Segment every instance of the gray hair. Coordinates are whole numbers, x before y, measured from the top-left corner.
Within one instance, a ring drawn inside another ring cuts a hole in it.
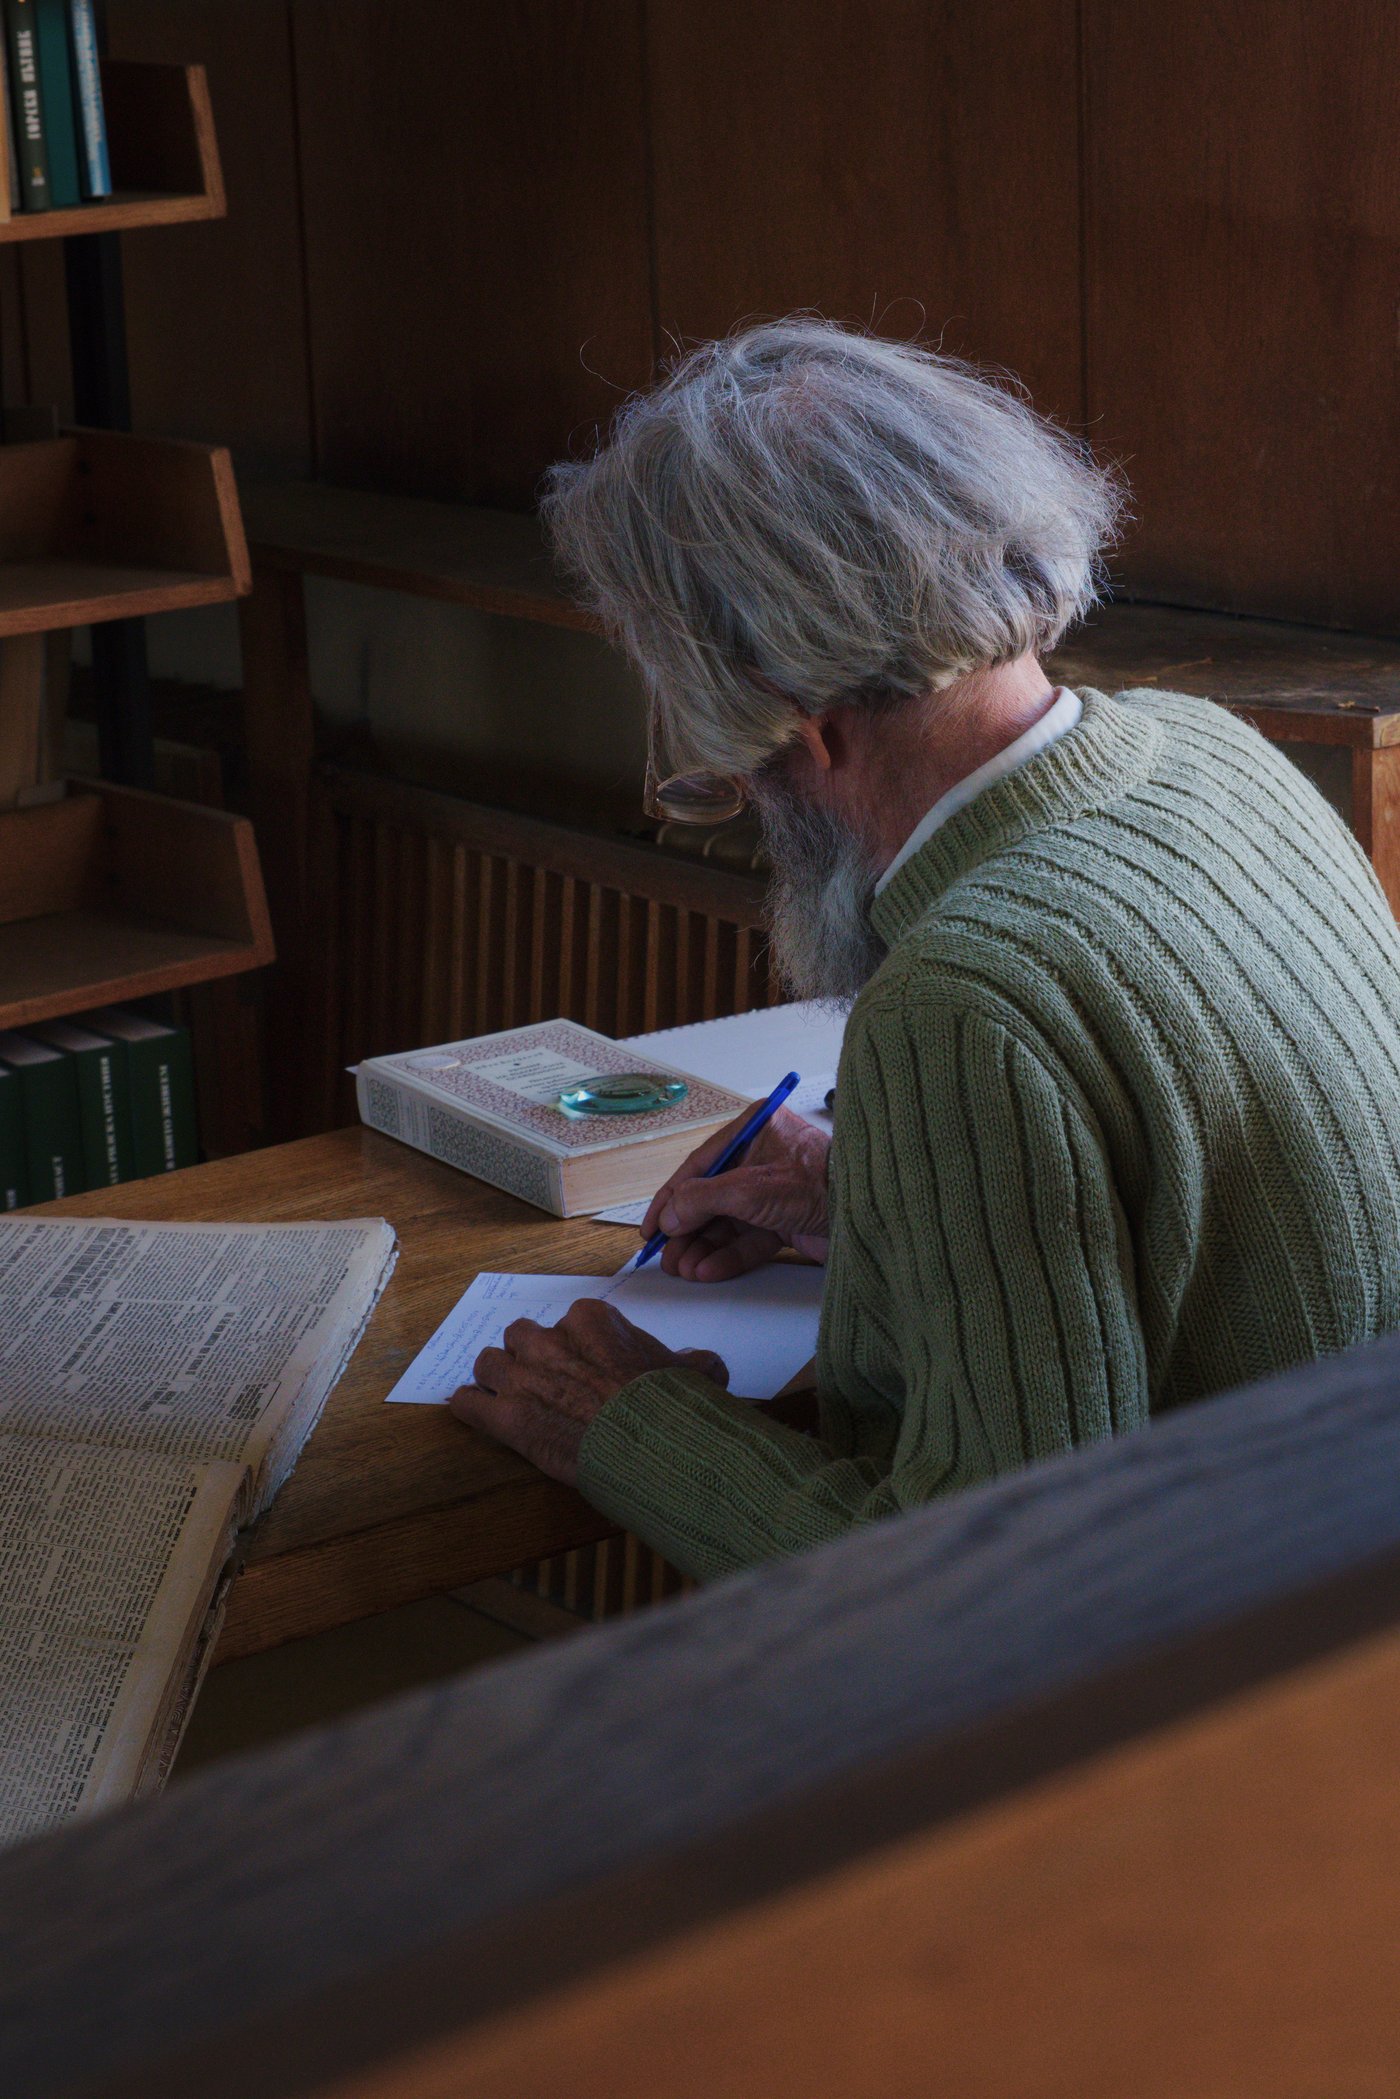
[[[589,462],[559,464],[549,472],[541,509],[562,567],[643,675],[673,764],[752,773],[792,735],[791,701],[813,715],[837,704],[929,696],[970,672],[1052,647],[1097,598],[1101,553],[1113,536],[1121,501],[1117,477],[1012,392],[952,359],[801,316],[752,328],[687,354],[656,389],[623,405],[606,444]]]

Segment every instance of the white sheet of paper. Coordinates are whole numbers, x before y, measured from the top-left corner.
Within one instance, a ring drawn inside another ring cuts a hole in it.
[[[479,1351],[499,1344],[506,1327],[520,1316],[551,1326],[581,1297],[606,1297],[636,1324],[671,1348],[709,1347],[729,1365],[731,1391],[750,1399],[772,1399],[815,1355],[823,1275],[821,1268],[776,1262],[726,1284],[696,1284],[668,1276],[655,1267],[611,1277],[480,1274],[385,1398],[398,1403],[445,1404],[451,1392],[469,1381]]]
[[[787,1070],[796,1069],[804,1074],[835,1070],[839,1060],[846,1021],[845,1013],[828,1003],[811,1002],[771,1007],[627,1039],[626,1044],[679,1069],[761,1099]]]

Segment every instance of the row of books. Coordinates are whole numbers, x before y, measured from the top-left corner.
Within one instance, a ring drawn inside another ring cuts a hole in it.
[[[198,1155],[191,1052],[188,1032],[123,1008],[104,1008],[78,1021],[48,1022],[27,1032],[0,1031],[0,1208],[11,1209],[194,1164]]]
[[[70,207],[109,196],[112,189],[100,75],[94,0],[0,0],[4,21],[4,67],[6,91],[0,102],[5,124],[11,209],[29,212]]]

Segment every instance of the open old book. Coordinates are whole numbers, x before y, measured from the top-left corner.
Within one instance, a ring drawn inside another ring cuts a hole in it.
[[[395,1235],[383,1220],[288,1225],[140,1224],[15,1216],[0,1223],[0,1844],[34,1833],[74,1813],[112,1804],[158,1785],[169,1768],[217,1632],[236,1530],[264,1510],[294,1464],[394,1265]]]

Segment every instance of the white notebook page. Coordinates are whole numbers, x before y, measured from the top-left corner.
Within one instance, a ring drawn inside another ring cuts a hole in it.
[[[386,1397],[392,1403],[445,1404],[452,1392],[469,1381],[479,1351],[499,1344],[507,1326],[522,1316],[544,1325],[554,1325],[580,1297],[608,1298],[634,1323],[673,1349],[696,1347],[714,1350],[730,1368],[730,1389],[739,1397],[772,1399],[815,1355],[824,1270],[787,1262],[770,1264],[728,1283],[701,1284],[670,1277],[655,1266],[610,1277],[480,1274]]]

